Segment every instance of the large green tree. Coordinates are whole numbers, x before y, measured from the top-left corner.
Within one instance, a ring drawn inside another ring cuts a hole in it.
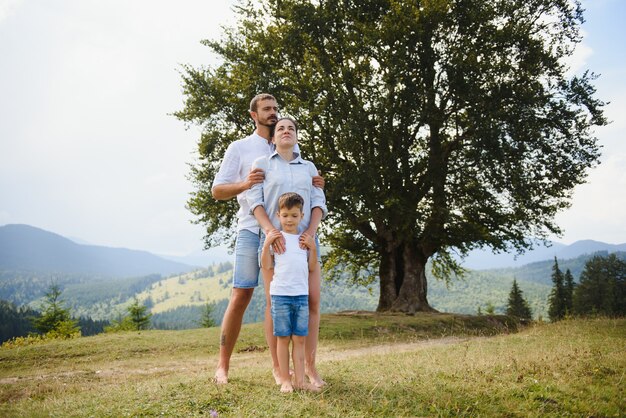
[[[211,182],[228,143],[249,134],[252,128],[247,110],[250,98],[261,91],[276,94],[284,112],[295,116],[301,127],[300,138],[305,157],[313,160],[324,174],[330,214],[324,224],[325,241],[332,246],[325,267],[343,266],[335,271],[369,283],[380,278],[379,311],[391,310],[409,312],[430,310],[425,271],[427,262],[433,259],[435,276],[444,277],[460,269],[451,252],[463,255],[476,247],[523,251],[534,244],[528,237],[544,238],[560,230],[553,217],[568,204],[573,187],[584,182],[587,169],[598,163],[599,151],[592,127],[605,124],[602,102],[594,97],[593,73],[570,75],[565,61],[580,41],[579,28],[583,18],[579,2],[567,0],[319,0],[271,0],[260,2],[244,1],[237,8],[239,24],[226,30],[222,39],[204,42],[222,63],[214,67],[183,68],[184,108],[175,114],[182,120],[203,127],[199,145],[199,159],[190,172],[196,186],[188,206],[206,228],[206,245],[216,245],[231,237],[236,201],[216,202],[210,195]]]

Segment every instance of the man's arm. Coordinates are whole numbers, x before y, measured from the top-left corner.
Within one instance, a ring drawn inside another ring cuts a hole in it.
[[[228,200],[249,189],[254,185],[263,182],[264,178],[264,174],[263,170],[259,168],[256,168],[251,170],[246,179],[242,182],[234,183],[221,184],[213,186],[211,190],[213,198],[217,200]]]

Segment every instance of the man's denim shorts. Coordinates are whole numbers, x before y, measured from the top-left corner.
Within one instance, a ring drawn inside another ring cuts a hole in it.
[[[292,296],[271,295],[271,313],[273,324],[273,335],[278,337],[293,336],[308,336],[308,331],[309,310],[308,303],[308,295]]]
[[[261,257],[262,251],[266,236],[265,233],[261,232],[260,235],[261,235],[258,250],[258,261],[259,267],[261,264]],[[317,257],[317,261],[321,264],[321,258],[320,245],[317,233],[315,236],[315,241]]]
[[[260,271],[258,259],[258,255],[260,239],[258,234],[245,229],[238,231],[235,248],[235,262],[233,276],[233,287],[238,288],[254,288],[258,286],[259,282],[259,275]]]

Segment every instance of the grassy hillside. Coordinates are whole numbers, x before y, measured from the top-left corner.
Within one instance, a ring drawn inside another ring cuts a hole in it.
[[[231,271],[209,276],[207,270],[201,270],[189,273],[161,280],[153,284],[148,288],[136,295],[141,302],[149,298],[152,302],[151,313],[158,313],[174,309],[180,306],[187,305],[203,305],[209,302],[214,302],[224,299],[229,298],[231,289],[230,280]]]
[[[553,324],[533,325],[516,333],[516,326],[504,317],[433,315],[400,316],[357,314],[353,315],[327,315],[323,316],[319,367],[329,384],[320,394],[298,393],[283,396],[273,383],[260,324],[245,325],[231,365],[231,383],[219,387],[210,381],[216,363],[218,330],[154,331],[96,336],[35,346],[0,350],[0,415],[4,417],[33,416],[209,416],[212,412],[222,416],[565,416],[620,416],[626,408],[622,381],[626,366],[623,350],[626,334],[626,319],[569,320]]]

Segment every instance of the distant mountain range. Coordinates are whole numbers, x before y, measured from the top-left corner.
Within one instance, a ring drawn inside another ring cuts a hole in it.
[[[21,271],[95,275],[109,277],[133,277],[154,274],[168,275],[187,272],[196,269],[190,265],[165,259],[148,252],[119,248],[114,248],[91,245],[82,245],[60,235],[27,225],[13,224],[0,227],[0,270],[12,270]]]
[[[84,274],[117,277],[131,277],[152,274],[170,275],[194,270],[197,266],[206,267],[210,264],[233,260],[225,246],[205,251],[197,251],[184,257],[176,257],[153,254],[145,251],[81,244],[75,239],[69,239],[60,235],[31,226],[30,225],[12,225],[0,226],[0,270],[16,270]],[[512,268],[547,260],[552,260],[555,256],[559,259],[572,259],[582,255],[603,252],[611,253],[626,250],[626,243],[616,245],[590,240],[582,240],[569,245],[553,242],[548,246],[539,246],[519,256],[510,253],[494,254],[487,250],[473,250],[464,261],[463,266],[469,269],[478,270]]]
[[[612,253],[626,251],[626,243],[620,244],[610,244],[592,240],[581,240],[568,245],[555,242],[549,242],[548,246],[540,245],[529,251],[517,256],[515,254],[507,253],[495,254],[488,250],[473,250],[464,261],[463,266],[469,269],[480,270],[519,267],[532,263],[549,260],[553,260],[555,257],[560,260],[565,259],[572,259],[583,255],[601,252]]]

